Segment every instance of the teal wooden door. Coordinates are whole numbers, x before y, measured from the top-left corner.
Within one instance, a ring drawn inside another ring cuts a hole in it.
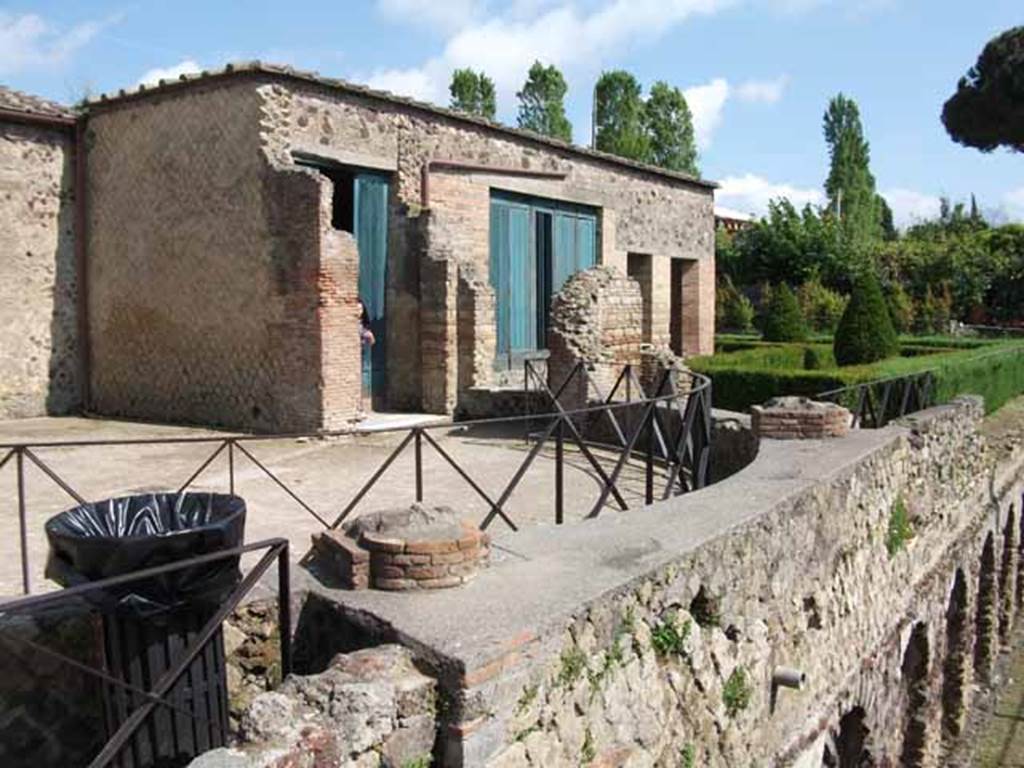
[[[551,298],[574,272],[593,266],[596,261],[596,216],[593,210],[554,201],[503,194],[491,194],[490,279],[496,295],[497,351],[502,357],[545,348]]]
[[[552,294],[557,293],[572,274],[592,267],[596,262],[596,219],[595,215],[571,211],[557,211],[553,217],[554,241],[551,263],[551,282]]]
[[[493,199],[491,205],[491,225],[490,272],[491,282],[496,294],[497,334],[497,347],[500,355],[537,349],[537,301],[536,262],[531,244],[532,220],[529,206],[502,199]]]
[[[362,355],[363,386],[371,392],[375,404],[381,404],[386,388],[386,311],[388,212],[389,182],[387,177],[378,174],[365,173],[356,175],[354,185],[354,231],[359,257],[358,292],[367,313],[370,328],[376,340],[372,348],[363,344]]]

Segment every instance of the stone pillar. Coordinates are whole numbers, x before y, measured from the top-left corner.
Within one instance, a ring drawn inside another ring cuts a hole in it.
[[[715,296],[715,264],[713,255],[699,260],[683,260],[681,290],[682,294],[681,309],[681,316],[673,321],[682,323],[682,352],[686,355],[712,354],[714,350]]]
[[[428,257],[424,259],[421,268],[420,355],[422,386],[422,407],[428,413],[452,413],[455,407],[458,381],[457,318],[457,263],[451,259],[436,259]]]

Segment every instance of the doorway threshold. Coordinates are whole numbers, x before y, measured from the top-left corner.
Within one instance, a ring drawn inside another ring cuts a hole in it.
[[[450,424],[452,420],[450,416],[439,414],[413,413],[402,412],[368,412],[364,418],[354,426],[354,431],[358,433],[369,433],[389,430]]]

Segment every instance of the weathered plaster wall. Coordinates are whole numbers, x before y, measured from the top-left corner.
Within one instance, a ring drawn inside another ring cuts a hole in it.
[[[265,146],[259,130],[264,106],[252,83],[240,82],[224,87],[198,87],[157,98],[94,109],[88,121],[87,147],[90,315],[92,334],[92,390],[95,410],[103,414],[269,430],[313,430],[339,425],[353,415],[358,403],[359,342],[354,280],[356,261],[354,243],[329,229],[330,183],[311,170],[276,166],[273,146]]]
[[[695,287],[684,304],[684,326],[692,326],[686,352],[709,352],[713,344],[713,278],[710,289],[700,281],[714,273],[713,199],[710,190],[659,176],[501,134],[479,126],[356,95],[343,95],[312,85],[274,84],[260,87],[268,118],[261,129],[282,164],[292,152],[306,153],[343,163],[394,171],[390,211],[388,312],[389,398],[395,406],[424,406],[431,410],[450,409],[455,401],[457,357],[454,320],[458,298],[451,270],[432,267],[430,260],[472,264],[482,282],[488,279],[490,189],[498,189],[581,203],[601,209],[601,261],[625,268],[627,250],[656,254],[662,267],[670,257],[686,259],[702,266],[693,276]],[[452,160],[527,172],[564,173],[564,179],[426,167],[431,160]],[[668,324],[667,305],[657,311],[658,324]],[[424,360],[418,351],[429,348],[439,359]],[[655,297],[666,303],[669,295],[662,288]]]
[[[81,399],[76,311],[77,286],[74,257],[72,143],[71,134],[66,131],[0,122],[0,418],[16,418],[73,412],[81,406]]]
[[[435,667],[451,713],[440,738],[445,765],[499,766],[654,765],[822,765],[825,751],[853,750],[880,765],[940,765],[943,740],[953,735],[970,700],[972,679],[986,676],[999,641],[1000,609],[1010,623],[1021,592],[1012,576],[1019,539],[1019,519],[1024,455],[994,465],[977,430],[983,413],[979,401],[967,399],[919,414],[902,425],[831,440],[763,441],[753,464],[721,483],[666,503],[561,529],[522,531],[507,542],[514,555],[498,560],[469,587],[430,600],[360,593],[337,595],[340,616],[366,633],[401,638]],[[805,690],[771,689],[773,669],[793,666],[809,676]],[[903,500],[912,536],[899,536],[898,501]],[[858,717],[867,730],[863,746],[851,747]]]

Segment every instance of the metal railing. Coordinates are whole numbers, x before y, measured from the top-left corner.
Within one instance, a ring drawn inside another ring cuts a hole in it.
[[[865,382],[826,391],[816,396],[818,400],[834,402],[850,409],[852,415],[851,428],[880,428],[892,421],[914,412],[928,408],[935,404],[935,377],[933,371],[927,370],[903,376]]]
[[[210,734],[223,726],[224,713],[211,712],[202,705],[200,691],[192,690],[188,696],[181,694],[179,683],[195,660],[208,651],[224,622],[276,561],[277,565],[280,656],[282,678],[292,670],[289,547],[287,540],[277,538],[257,542],[236,548],[202,555],[67,588],[58,591],[0,602],[0,619],[6,620],[68,605],[95,592],[121,587],[136,581],[265,550],[262,556],[187,643],[168,662],[167,670],[159,675],[148,690],[111,675],[103,668],[91,666],[15,632],[0,632],[4,642],[23,646],[35,653],[55,660],[115,690],[126,713],[99,751],[88,764],[90,768],[102,768],[118,761],[124,751],[132,749],[133,736],[151,720],[159,707],[165,709],[176,718],[188,717],[196,729],[208,729]]]
[[[425,497],[424,453],[429,450],[438,455],[487,507],[479,526],[485,530],[499,517],[512,531],[519,530],[508,509],[508,502],[545,447],[554,448],[553,518],[558,525],[565,521],[565,486],[566,446],[574,446],[596,475],[600,489],[597,500],[586,516],[595,518],[610,499],[623,511],[629,507],[619,482],[631,458],[643,460],[645,477],[644,504],[655,500],[655,468],[661,469],[666,481],[659,495],[663,498],[704,487],[708,482],[711,435],[711,380],[697,374],[666,373],[650,397],[635,378],[635,370],[623,369],[619,382],[630,380],[630,400],[614,401],[619,386],[597,404],[567,411],[553,396],[554,412],[424,426],[387,428],[373,434],[404,434],[398,444],[339,511],[318,510],[257,456],[256,444],[277,440],[351,436],[352,431],[264,435],[245,435],[51,441],[0,444],[0,469],[12,464],[16,477],[16,499],[22,584],[25,595],[32,591],[28,538],[29,526],[25,477],[27,464],[36,468],[78,505],[89,501],[37,453],[42,449],[94,448],[120,446],[211,445],[212,451],[176,489],[180,493],[188,489],[220,457],[226,454],[228,492],[235,494],[238,461],[248,462],[284,492],[304,512],[326,529],[336,529],[351,515],[403,453],[412,451],[414,466],[411,498],[421,503]],[[509,480],[494,492],[433,435],[439,430],[470,430],[520,424],[530,431],[532,446]],[[594,454],[608,446],[586,432],[602,421],[614,425],[614,463],[607,469]],[[552,396],[563,391],[579,372],[574,370],[555,392],[544,386]],[[679,390],[676,379],[687,376],[688,386]]]

